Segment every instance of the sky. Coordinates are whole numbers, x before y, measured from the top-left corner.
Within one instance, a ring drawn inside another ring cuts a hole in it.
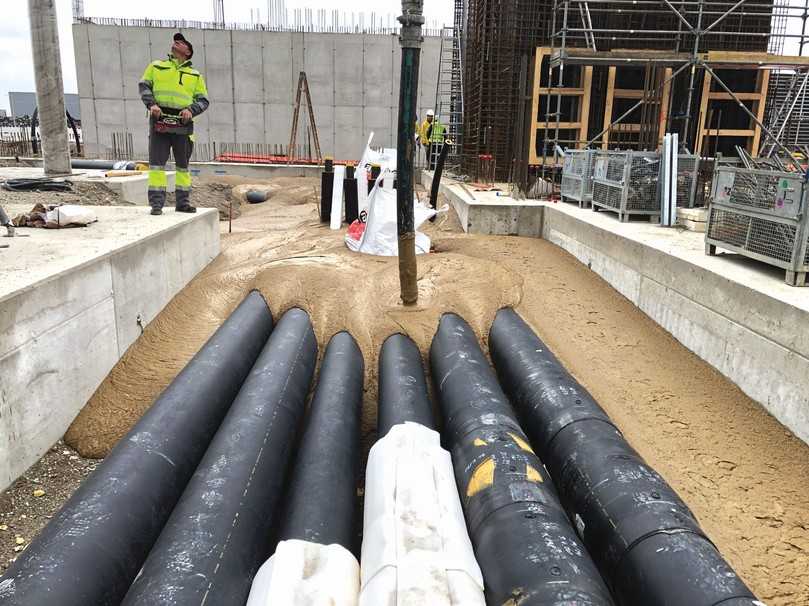
[[[28,15],[28,2],[24,0],[3,0],[2,19],[0,25],[0,109],[9,110],[8,91],[30,92],[35,90]],[[135,2],[118,0],[84,0],[84,16],[97,17],[176,19],[213,21],[213,0],[139,0]],[[77,87],[71,27],[72,23],[72,0],[56,0],[64,88],[66,93],[77,93]],[[388,14],[395,16],[401,13],[401,2],[397,0],[376,0],[372,3],[362,0],[339,0],[339,11],[349,13],[367,13],[366,22],[370,23],[371,8],[386,23]],[[224,0],[225,21],[247,23],[258,14],[263,22],[267,19],[267,0]],[[435,20],[440,24],[451,24],[453,0],[426,0],[424,12],[428,22]],[[328,0],[285,0],[292,20],[292,9],[305,7],[313,9],[336,9],[336,3]]]

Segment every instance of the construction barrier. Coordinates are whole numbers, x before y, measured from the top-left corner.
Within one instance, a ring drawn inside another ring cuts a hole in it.
[[[294,308],[284,314],[245,381],[228,414],[210,444],[202,460],[123,602],[125,606],[206,604],[245,604],[253,577],[271,549],[272,532],[279,519],[280,500],[300,422],[317,360],[317,344],[309,317],[304,311]]]
[[[670,606],[761,605],[707,538],[690,510],[663,478],[634,451],[595,400],[565,369],[525,322],[510,308],[497,312],[489,337],[490,351],[502,384],[519,412],[533,444],[537,449],[558,490],[560,499],[610,587],[617,602],[622,605],[663,604]]]
[[[531,606],[564,604],[609,605],[613,603],[596,567],[576,535],[541,462],[530,448],[511,407],[468,324],[456,314],[444,314],[430,349],[432,377],[445,422],[445,437],[451,450],[457,484],[462,497],[468,527],[485,581],[487,604]]]
[[[253,290],[155,401],[151,407],[94,472],[76,491],[39,535],[8,569],[0,582],[0,605],[38,606],[57,603],[61,606],[119,605],[176,504],[272,330],[272,315],[261,295]]]

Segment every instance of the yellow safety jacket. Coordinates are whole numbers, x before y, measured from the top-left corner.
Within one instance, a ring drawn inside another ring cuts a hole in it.
[[[421,123],[421,124],[418,130],[419,140],[421,144],[426,146],[429,142],[427,135],[427,133],[431,123],[426,119]]]
[[[163,109],[181,110],[188,108],[194,116],[198,115],[208,107],[207,90],[204,79],[200,72],[192,67],[190,60],[180,63],[173,58],[163,60],[156,60],[149,64],[144,73],[140,83],[140,91],[142,100],[148,108],[154,102]]]

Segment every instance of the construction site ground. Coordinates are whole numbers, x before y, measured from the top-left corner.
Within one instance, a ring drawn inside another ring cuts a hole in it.
[[[672,484],[693,510],[709,536],[756,594],[770,605],[809,605],[809,448],[725,378],[697,357],[574,257],[541,239],[464,234],[453,211],[422,227],[433,239],[434,253],[419,257],[419,306],[405,309],[399,304],[397,259],[352,254],[343,243],[344,231],[332,231],[318,221],[318,179],[280,178],[257,184],[230,177],[221,188],[223,198],[233,186],[252,184],[265,187],[273,194],[264,204],[241,206],[241,216],[222,223],[222,253],[171,301],[118,363],[67,432],[64,445],[58,444],[0,498],[0,554],[4,568],[94,466],[86,457],[103,458],[250,289],[258,288],[269,302],[275,319],[292,306],[304,308],[311,316],[321,350],[336,331],[349,330],[362,348],[366,367],[363,421],[364,455],[375,439],[377,355],[386,336],[403,331],[415,340],[425,357],[442,312],[454,311],[464,317],[477,332],[485,348],[489,327],[499,307],[513,306],[605,408],[635,448]],[[46,494],[34,498],[38,486]]]

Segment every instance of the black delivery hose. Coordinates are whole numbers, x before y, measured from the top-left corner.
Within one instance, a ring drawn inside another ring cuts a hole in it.
[[[61,606],[118,605],[138,572],[198,464],[272,329],[272,316],[261,294],[252,291],[157,399],[136,425],[118,444],[98,468],[78,489],[40,534],[9,568],[0,582],[0,605],[40,606],[57,603]]]
[[[558,500],[541,462],[531,450],[510,406],[469,325],[456,314],[444,314],[430,350],[433,383],[441,405],[446,427],[445,436],[451,449],[454,468],[468,526],[485,582],[487,605],[517,604],[523,606],[612,605],[612,599],[595,566],[579,540]]]
[[[690,510],[663,478],[634,451],[595,400],[565,369],[516,312],[503,308],[497,314],[490,333],[490,351],[501,381],[557,487],[563,505],[575,522],[583,541],[593,556],[619,605],[662,604],[670,606],[758,605],[753,595],[704,534]]]
[[[360,449],[360,418],[363,392],[364,364],[362,354],[355,341],[346,331],[333,336],[326,348],[306,427],[294,465],[279,540],[295,539],[323,545],[339,544],[349,551],[353,551],[356,534],[355,522],[356,494]]]
[[[427,428],[435,430],[435,424],[422,362],[421,354],[415,343],[404,334],[393,334],[386,339],[380,351],[378,371],[378,439],[383,438],[394,425],[409,422],[419,423]]]
[[[326,157],[324,169],[321,174],[321,187],[320,198],[319,215],[321,223],[329,223],[331,210],[334,182],[333,160]]]
[[[245,604],[254,574],[270,553],[273,525],[277,523],[279,502],[299,423],[302,417],[317,359],[317,345],[308,314],[294,307],[283,315],[257,360],[151,552],[123,602],[127,606],[138,605]]]

